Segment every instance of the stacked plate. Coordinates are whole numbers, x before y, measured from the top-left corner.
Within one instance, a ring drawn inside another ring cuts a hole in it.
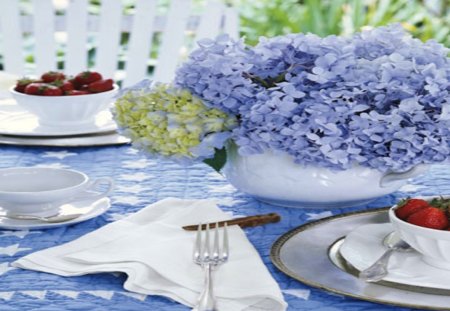
[[[274,264],[283,272],[291,277],[308,285],[335,293],[372,302],[412,308],[439,310],[449,310],[450,302],[450,270],[439,269],[428,265],[421,259],[421,255],[415,251],[407,253],[395,253],[389,264],[389,274],[382,280],[375,283],[368,283],[358,278],[359,272],[372,264],[385,250],[381,240],[393,229],[388,220],[388,208],[357,212],[329,217],[298,227],[281,236],[274,244],[271,251],[271,258]]]
[[[111,113],[107,110],[100,112],[96,117],[95,124],[80,126],[45,126],[39,125],[36,116],[18,106],[13,99],[0,100],[0,144],[38,146],[61,146],[68,147],[91,146],[114,145],[130,143],[128,139],[118,134],[116,125],[112,118]]]

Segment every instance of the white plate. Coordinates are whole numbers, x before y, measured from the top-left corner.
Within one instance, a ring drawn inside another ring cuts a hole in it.
[[[340,240],[361,225],[372,224],[376,223],[381,224],[389,222],[387,208],[348,213],[326,218],[300,226],[286,233],[276,240],[271,249],[271,259],[277,268],[289,276],[310,286],[338,294],[372,302],[405,307],[432,310],[449,310],[450,294],[442,294],[443,289],[439,292],[418,290],[417,286],[393,286],[384,286],[383,282],[377,283],[368,283],[359,279],[335,263],[330,253],[336,241]],[[373,310],[382,310],[381,306],[373,305]]]
[[[389,273],[383,280],[400,284],[413,285],[413,286],[445,289],[450,289],[450,271],[436,268],[425,263],[422,259],[422,255],[415,251],[410,252],[394,252],[390,259],[388,269]],[[360,271],[366,269],[382,255],[386,249],[382,244],[382,240],[386,235],[394,230],[390,223],[384,224],[370,224],[359,227],[347,235],[340,249],[341,255],[352,265]]]
[[[47,223],[37,220],[21,220],[4,218],[0,218],[0,229],[14,230],[37,229],[45,229],[71,225],[91,219],[100,215],[107,211],[110,207],[110,199],[106,197],[93,201],[86,201],[88,200],[74,202],[67,204],[61,206],[61,213],[65,214],[80,213],[86,212],[87,213],[75,219],[59,223]],[[0,208],[0,214],[4,213],[3,209]]]
[[[120,135],[116,132],[107,133],[92,135],[64,137],[26,137],[10,136],[0,135],[0,144],[10,145],[29,146],[74,147],[97,146],[101,146],[118,145],[130,143],[129,139]]]
[[[11,100],[2,100],[0,103],[0,134],[4,135],[25,136],[59,136],[82,135],[87,134],[102,133],[116,130],[117,126],[112,119],[112,116],[109,110],[101,111],[96,117],[95,124],[79,126],[40,126],[36,117],[32,114],[23,109],[16,104],[15,101],[10,99]]]

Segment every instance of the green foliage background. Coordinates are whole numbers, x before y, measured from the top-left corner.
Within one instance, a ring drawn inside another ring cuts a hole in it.
[[[392,23],[400,23],[415,36],[423,40],[434,39],[450,47],[450,0],[333,0],[230,0],[229,3],[236,6],[239,10],[241,19],[242,35],[245,35],[249,43],[256,43],[260,35],[270,37],[288,33],[309,32],[324,36],[332,34],[339,35],[351,34],[365,26],[380,26]]]

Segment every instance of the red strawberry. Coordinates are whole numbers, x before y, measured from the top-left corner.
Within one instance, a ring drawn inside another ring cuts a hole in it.
[[[442,230],[447,228],[449,224],[448,218],[445,212],[438,208],[429,206],[431,207],[426,207],[414,213],[407,218],[407,222],[416,225],[433,229],[437,229]]]
[[[405,220],[412,214],[424,208],[429,206],[429,204],[427,201],[420,199],[407,199],[404,203],[400,204],[398,208],[395,211],[396,216],[401,219]]]
[[[91,94],[87,91],[79,90],[70,90],[72,91],[68,91],[67,90],[66,95],[73,96],[78,95],[82,95]]]
[[[27,94],[32,95],[42,95],[45,88],[46,88],[47,84],[43,83],[35,82],[34,83],[28,84],[25,88],[24,92]]]
[[[92,71],[93,72],[87,71],[83,72],[82,72],[76,75],[74,79],[78,85],[90,84],[91,83],[102,79],[102,75],[100,73]]]
[[[74,77],[73,78],[66,80],[69,82],[74,86],[74,89],[80,89],[78,88],[82,85],[79,85],[76,81]]]
[[[50,83],[56,81],[61,81],[65,80],[65,76],[63,73],[51,71],[45,72],[47,73],[42,74],[41,79],[46,83]]]
[[[74,90],[74,86],[71,82],[67,81],[65,81],[58,87],[64,92],[66,92]]]
[[[98,93],[108,91],[113,89],[113,83],[114,83],[112,79],[107,79],[103,80],[100,80],[89,84],[88,86],[88,90],[93,93]]]
[[[36,82],[37,81],[32,79],[26,78],[21,78],[23,79],[18,80],[14,89],[15,91],[19,92],[24,93],[25,91],[26,86],[34,82]]]
[[[63,91],[58,87],[51,85],[46,85],[43,90],[42,95],[47,96],[61,96],[63,95]]]

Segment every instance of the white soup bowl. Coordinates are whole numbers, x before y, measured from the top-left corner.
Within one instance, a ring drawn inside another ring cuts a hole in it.
[[[20,167],[12,168],[0,169],[0,207],[5,210],[7,214],[22,215],[38,215],[43,216],[55,214],[61,205],[70,202],[79,200],[92,199],[92,200],[106,196],[112,191],[113,185],[112,179],[104,177],[92,180],[85,174],[74,170],[38,167]],[[105,190],[95,190],[101,184],[106,184]]]

